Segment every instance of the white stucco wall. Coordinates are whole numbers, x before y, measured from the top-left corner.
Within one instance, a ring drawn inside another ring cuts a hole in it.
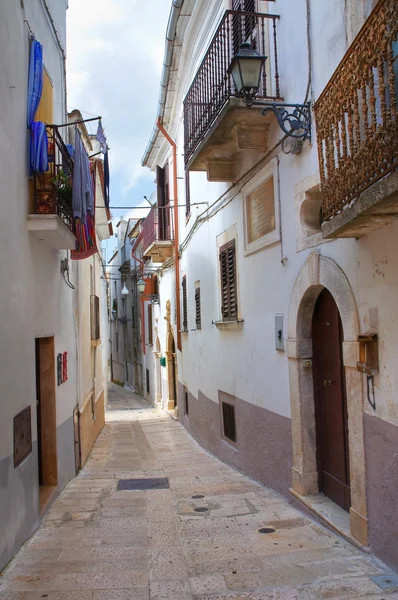
[[[299,216],[295,193],[296,186],[308,177],[316,178],[318,163],[316,144],[307,142],[301,155],[286,155],[278,149],[279,162],[282,240],[285,265],[281,261],[281,243],[276,243],[248,256],[244,256],[243,205],[239,186],[235,187],[225,198],[237,194],[231,202],[197,230],[182,253],[181,274],[187,276],[188,308],[188,330],[195,327],[194,302],[194,282],[199,280],[201,285],[202,330],[182,334],[183,353],[179,353],[179,380],[195,395],[200,391],[217,403],[219,389],[284,416],[290,417],[288,362],[285,353],[275,350],[275,313],[285,314],[285,327],[293,284],[310,250],[296,251],[296,244]],[[333,259],[346,274],[357,302],[361,332],[378,332],[380,344],[380,374],[375,377],[376,412],[365,402],[365,410],[398,425],[398,407],[397,403],[398,373],[395,364],[398,330],[396,307],[398,300],[398,275],[392,261],[398,250],[397,223],[359,239],[340,239],[318,246],[319,252]],[[337,0],[331,4],[311,1],[312,81],[313,98],[317,99],[348,47],[351,13],[360,14],[360,5],[352,1],[352,11],[344,12],[344,0]],[[308,73],[305,6],[298,10],[295,0],[276,0],[271,11],[281,16],[278,26],[278,52],[282,94],[286,102],[304,102]],[[184,44],[178,75],[179,87],[174,97],[171,121],[166,125],[170,134],[178,143],[179,202],[183,205],[185,196],[184,182],[182,100],[195,74],[195,67],[208,47],[198,45],[197,40],[203,41],[212,26],[215,8],[214,3],[196,3]],[[211,322],[220,318],[220,295],[218,272],[217,236],[232,227],[237,227],[237,263],[240,303],[239,312],[244,321],[242,330],[219,331]],[[190,173],[191,203],[206,201],[211,205],[227,190],[229,184],[207,182],[206,173]],[[171,299],[173,320],[174,316],[173,268],[164,272],[160,281],[161,311],[159,334],[163,350],[166,340],[164,301]],[[185,208],[180,209],[180,244],[184,241],[196,218],[206,207],[193,205],[189,222],[185,225]],[[168,144],[163,142],[155,162],[162,166],[171,153]],[[274,120],[269,137],[270,149],[281,137],[281,133]],[[238,168],[238,178],[244,173],[248,165],[247,156]],[[262,156],[253,154],[249,158],[252,166]]]
[[[49,250],[27,231],[28,192],[27,153],[28,131],[26,125],[27,83],[29,44],[29,31],[23,19],[27,19],[38,40],[43,44],[44,63],[54,85],[54,121],[61,124],[65,119],[63,76],[60,53],[40,0],[25,3],[26,8],[10,0],[3,0],[0,11],[0,51],[3,58],[0,73],[0,87],[2,91],[0,114],[0,175],[2,200],[0,204],[0,242],[4,259],[2,271],[4,289],[9,291],[0,296],[2,353],[0,368],[1,391],[0,458],[12,455],[12,420],[15,414],[30,404],[32,409],[33,441],[36,437],[35,337],[55,336],[55,353],[67,351],[69,360],[68,381],[57,388],[57,425],[71,417],[76,398],[76,375],[74,367],[76,342],[73,325],[73,292],[66,284],[60,272],[60,261],[67,253]],[[65,36],[65,6],[58,20],[59,31]]]

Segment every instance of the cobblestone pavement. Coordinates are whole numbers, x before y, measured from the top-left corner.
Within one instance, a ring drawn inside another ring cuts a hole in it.
[[[50,509],[39,530],[22,549],[0,578],[0,600],[194,600],[296,600],[349,599],[398,600],[398,591],[383,591],[370,577],[386,570],[380,563],[305,516],[274,492],[255,483],[216,459],[200,448],[177,422],[161,411],[150,407],[131,394],[113,388],[107,423],[82,471],[66,488]],[[168,478],[170,489],[117,491],[119,479],[145,479]],[[276,529],[274,533],[261,534],[257,530],[264,528]],[[130,401],[133,410],[125,410]]]

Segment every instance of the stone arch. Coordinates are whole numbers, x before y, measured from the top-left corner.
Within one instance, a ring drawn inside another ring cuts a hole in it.
[[[325,288],[331,293],[339,309],[343,330],[343,361],[345,372],[348,416],[351,488],[350,533],[363,544],[367,544],[367,521],[365,459],[363,431],[363,384],[362,375],[356,369],[359,353],[358,335],[360,330],[357,307],[351,287],[344,273],[333,260],[313,251],[309,256],[299,273],[294,284],[289,307],[287,330],[287,353],[289,360],[289,368],[292,426],[293,464],[292,471],[292,486],[294,495],[303,496],[318,493],[318,477],[316,455],[316,440],[312,361],[312,317],[316,301],[321,291]]]

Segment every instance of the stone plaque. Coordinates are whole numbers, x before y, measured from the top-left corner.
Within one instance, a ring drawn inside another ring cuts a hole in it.
[[[247,240],[249,244],[254,242],[263,237],[267,234],[275,230],[274,184],[274,179],[271,177],[259,185],[256,189],[246,196],[246,210],[247,232]]]

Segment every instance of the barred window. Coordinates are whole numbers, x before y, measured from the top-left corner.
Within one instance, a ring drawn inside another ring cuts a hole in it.
[[[223,402],[222,401],[222,406],[223,426],[224,436],[234,442],[236,442],[236,431],[235,412],[235,408],[233,405]]]

